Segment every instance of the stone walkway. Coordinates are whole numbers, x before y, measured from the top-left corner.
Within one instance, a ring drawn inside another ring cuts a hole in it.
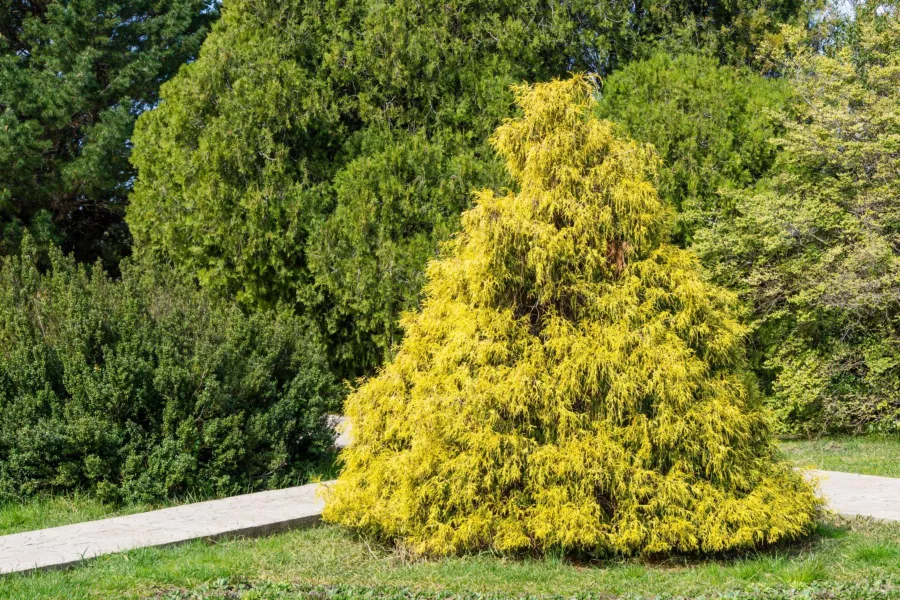
[[[900,521],[900,478],[892,478],[827,471],[811,471],[810,475],[816,479],[821,492],[827,499],[831,510],[844,515],[870,517],[883,520]]]

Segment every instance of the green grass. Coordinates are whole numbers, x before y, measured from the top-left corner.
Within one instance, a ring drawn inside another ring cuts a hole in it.
[[[857,437],[834,437],[811,440],[783,441],[780,445],[789,458],[800,466],[820,469],[900,478],[900,435],[873,435]]]
[[[15,533],[143,512],[166,507],[212,499],[208,496],[186,496],[160,503],[142,503],[116,504],[102,502],[87,495],[73,494],[64,496],[47,496],[35,498],[25,502],[10,502],[0,503],[0,535],[6,535]],[[336,478],[338,471],[336,454],[323,458],[321,462],[312,466],[308,474],[309,481],[321,481]]]
[[[356,538],[335,526],[319,526],[261,539],[192,543],[168,549],[146,549],[90,560],[79,568],[28,575],[14,575],[0,579],[0,598],[19,599],[43,598],[102,599],[165,597],[179,590],[193,589],[218,580],[379,588],[495,594],[503,596],[558,594],[566,597],[591,591],[597,595],[684,596],[764,589],[802,589],[812,584],[864,586],[887,581],[889,586],[900,586],[900,524],[878,524],[863,520],[839,521],[823,524],[816,536],[806,542],[740,558],[705,560],[677,557],[661,561],[627,560],[575,564],[559,558],[515,560],[486,554],[435,561],[414,561]]]
[[[62,496],[39,498],[26,503],[11,502],[0,505],[0,535],[4,535],[37,529],[53,527],[152,510],[162,506],[147,504],[136,504],[124,506],[117,506],[79,495]]]

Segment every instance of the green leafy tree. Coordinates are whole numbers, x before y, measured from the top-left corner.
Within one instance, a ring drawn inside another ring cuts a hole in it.
[[[782,148],[772,175],[738,196],[736,209],[703,234],[697,246],[718,281],[739,291],[753,308],[756,343],[763,351],[760,371],[771,387],[772,404],[786,429],[810,432],[839,429],[900,428],[900,156],[900,95],[896,92],[900,70],[900,21],[895,10],[860,5],[854,19],[829,18],[815,31],[812,39],[801,29],[785,28],[780,44],[769,49],[769,57],[795,85],[798,101],[782,115],[784,133],[776,142]]]
[[[695,256],[664,241],[669,229],[668,211],[647,176],[657,161],[650,147],[614,136],[612,123],[591,118],[593,90],[584,77],[516,88],[524,116],[501,125],[492,139],[517,188],[502,195],[480,190],[475,207],[464,214],[462,232],[449,243],[442,258],[430,264],[423,307],[404,319],[406,334],[393,361],[350,396],[346,404],[355,440],[342,456],[345,466],[328,496],[324,517],[386,540],[400,541],[415,552],[438,555],[469,551],[622,553],[709,552],[751,548],[803,535],[814,526],[818,500],[800,474],[781,458],[769,437],[766,418],[743,369],[744,329],[735,318],[736,296],[703,280]]]
[[[578,0],[560,5],[540,1],[408,0],[387,3],[370,0],[334,2],[232,0],[196,60],[164,88],[162,105],[139,119],[133,161],[140,171],[127,218],[139,251],[176,266],[218,293],[236,297],[249,306],[271,306],[283,301],[320,320],[339,374],[354,375],[371,369],[398,339],[397,316],[417,305],[426,261],[434,256],[439,242],[457,229],[459,215],[470,203],[470,189],[505,185],[506,176],[485,139],[513,111],[509,84],[550,78],[575,67],[602,73],[629,59],[650,40],[689,21],[700,30],[728,35],[729,23],[757,6],[742,2],[726,7],[648,2],[636,9],[632,1],[597,2]],[[788,13],[794,2],[776,3]]]
[[[787,106],[790,90],[783,80],[762,77],[747,70],[720,64],[714,57],[698,54],[681,54],[673,56],[663,51],[646,60],[632,62],[613,73],[604,81],[598,115],[616,123],[624,133],[637,140],[654,145],[662,161],[659,173],[659,194],[677,209],[676,240],[683,244],[691,242],[697,229],[707,227],[733,205],[733,197],[729,192],[742,189],[756,182],[773,163],[777,150],[769,142],[778,130],[774,112]]]
[[[216,11],[210,0],[78,0],[0,1],[0,255],[15,252],[26,229],[40,244],[59,243],[81,260],[91,261],[102,256],[109,267],[127,250],[128,236],[123,220],[125,202],[134,171],[128,160],[131,133],[138,114],[158,101],[159,85],[197,52]]]

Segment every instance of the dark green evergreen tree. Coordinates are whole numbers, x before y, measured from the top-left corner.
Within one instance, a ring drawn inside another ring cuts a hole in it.
[[[127,247],[128,236],[122,220],[126,197],[135,173],[128,160],[132,130],[138,114],[157,103],[159,86],[196,53],[217,10],[217,4],[208,0],[5,0],[0,3],[0,255],[16,251],[24,230],[30,229],[34,238],[45,244],[56,241],[82,261],[103,257],[111,267]]]

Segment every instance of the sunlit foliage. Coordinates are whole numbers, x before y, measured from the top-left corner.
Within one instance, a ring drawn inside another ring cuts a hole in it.
[[[774,141],[783,149],[770,177],[738,195],[734,213],[722,215],[697,246],[718,281],[740,292],[753,307],[756,344],[763,352],[762,372],[770,378],[772,404],[787,429],[796,431],[900,429],[900,197],[900,52],[900,19],[895,8],[860,5],[854,19],[839,15],[825,20],[812,36],[797,28],[785,28],[778,44],[769,48],[769,59],[793,82],[798,102],[781,116],[784,134]]]
[[[818,501],[801,476],[776,457],[759,401],[742,368],[743,327],[735,320],[735,296],[702,280],[695,256],[666,242],[671,217],[647,176],[658,163],[651,148],[612,135],[612,124],[591,117],[593,89],[588,78],[579,77],[515,89],[524,117],[504,123],[491,138],[515,184],[515,192],[478,191],[475,207],[463,215],[463,231],[447,245],[442,258],[430,264],[422,309],[404,318],[406,335],[394,360],[350,396],[345,407],[354,428],[354,443],[344,454],[345,469],[329,495],[324,517],[430,556],[488,549],[503,552],[661,553],[670,551],[707,552],[750,548],[803,535],[813,524]]]

